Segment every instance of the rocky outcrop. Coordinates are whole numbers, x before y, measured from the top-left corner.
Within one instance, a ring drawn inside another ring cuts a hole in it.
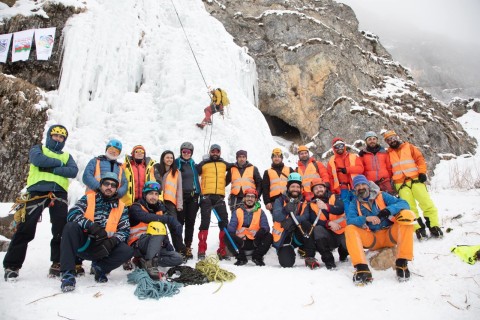
[[[215,17],[222,22],[237,44],[248,48],[250,55],[255,59],[259,76],[259,108],[265,114],[278,117],[299,130],[305,142],[314,140],[318,155],[329,148],[332,137],[341,136],[351,142],[362,138],[365,131],[387,128],[396,130],[402,138],[411,141],[422,148],[428,161],[432,164],[438,161],[437,153],[451,153],[460,154],[473,152],[476,144],[453,118],[452,114],[443,103],[435,99],[416,85],[407,69],[393,60],[374,34],[358,31],[358,22],[351,7],[328,0],[309,1],[253,0],[238,1],[204,0],[206,9]]]
[[[453,115],[457,118],[462,116],[470,110],[472,110],[478,113],[480,112],[480,99],[473,98],[467,99],[458,98],[454,98],[449,102],[448,107],[451,111]]]

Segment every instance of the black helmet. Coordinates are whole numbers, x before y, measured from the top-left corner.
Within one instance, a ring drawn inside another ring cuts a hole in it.
[[[180,147],[180,151],[184,149],[187,149],[193,152],[194,151],[194,147],[192,143],[190,142],[185,142],[183,143],[182,143]]]

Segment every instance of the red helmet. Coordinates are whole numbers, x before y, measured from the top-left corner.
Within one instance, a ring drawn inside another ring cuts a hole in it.
[[[256,199],[257,197],[258,199],[258,193],[256,189],[250,188],[244,191],[244,193],[245,197],[248,194],[254,194]]]
[[[316,178],[311,181],[311,189],[312,191],[314,187],[318,185],[322,185],[326,187],[326,185],[324,181],[320,178]]]

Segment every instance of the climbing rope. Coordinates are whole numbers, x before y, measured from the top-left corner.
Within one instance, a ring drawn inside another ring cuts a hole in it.
[[[171,297],[179,293],[179,289],[183,286],[181,283],[174,282],[160,281],[155,281],[151,279],[146,270],[142,269],[135,269],[134,271],[127,275],[128,283],[137,284],[137,287],[134,293],[140,300],[151,298],[158,300],[164,297]]]
[[[181,283],[185,286],[192,285],[200,285],[208,282],[207,277],[201,272],[188,266],[178,266],[170,268],[167,272],[168,281],[172,281],[176,282]]]
[[[214,256],[210,256],[203,260],[198,262],[194,267],[201,272],[206,276],[209,281],[220,282],[221,284],[220,286],[214,293],[218,292],[221,288],[223,286],[223,282],[232,281],[236,278],[235,274],[228,271],[220,268],[219,264],[219,260],[217,256],[213,255]]]

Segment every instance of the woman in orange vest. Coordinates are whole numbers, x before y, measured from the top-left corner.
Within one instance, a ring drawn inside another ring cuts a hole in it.
[[[167,210],[167,214],[173,216],[178,222],[177,215],[177,211],[183,210],[183,203],[182,180],[181,174],[177,168],[173,152],[168,149],[161,154],[160,162],[154,165],[155,177],[157,181],[162,181],[163,201]],[[186,255],[186,248],[183,242],[182,236],[176,233],[175,230],[170,230],[172,235],[172,241],[176,251]]]

